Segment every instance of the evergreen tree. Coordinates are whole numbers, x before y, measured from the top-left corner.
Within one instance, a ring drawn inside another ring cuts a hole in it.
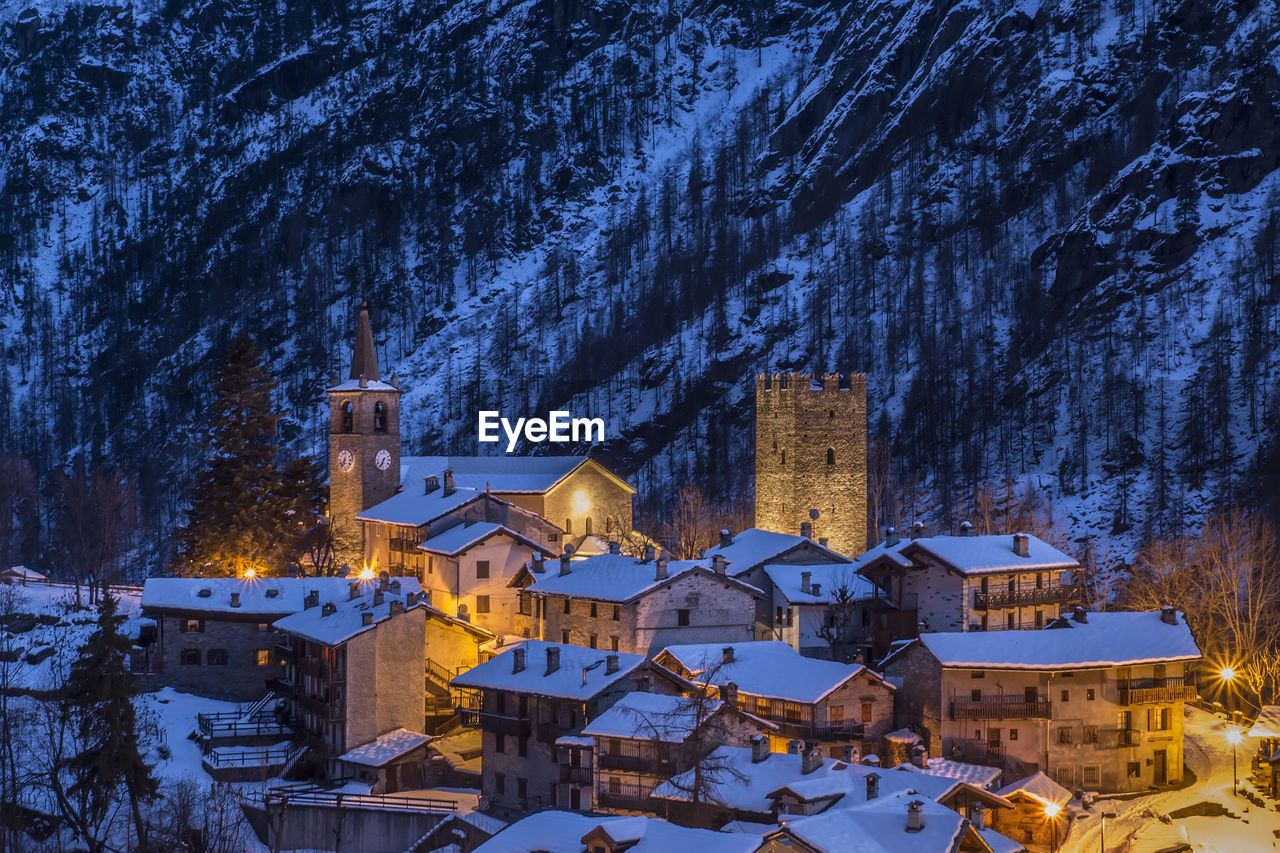
[[[233,342],[212,383],[218,399],[213,405],[205,465],[196,478],[186,524],[179,534],[178,572],[183,574],[243,576],[248,570],[258,572],[278,562],[284,529],[281,472],[277,464],[279,414],[272,399],[277,385],[268,372],[253,340],[243,332]]]

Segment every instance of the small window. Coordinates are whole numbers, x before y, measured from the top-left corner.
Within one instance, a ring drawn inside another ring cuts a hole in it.
[[[181,622],[180,627],[181,632],[188,633],[199,633],[204,631],[204,624],[202,620],[196,619],[186,619]]]
[[[1129,778],[1139,778],[1141,775],[1141,766],[1140,762],[1133,761],[1135,762],[1128,762],[1127,767],[1127,774]]]
[[[981,679],[985,678],[985,671],[977,670],[971,672],[971,679]]]
[[[800,722],[802,718],[802,709],[800,703],[796,702],[784,701],[783,713],[785,721],[792,722]]]
[[[566,518],[565,522],[564,531],[567,534],[573,534],[573,527],[572,518]]]
[[[1044,579],[1043,577],[1043,573],[1036,573],[1035,578],[1035,583],[1036,589],[1043,589],[1043,583]]]
[[[584,533],[587,535],[593,535],[593,528],[591,516],[584,519]]]
[[[1095,726],[1085,726],[1083,730],[1083,743],[1088,744],[1096,744],[1098,741],[1098,728]]]
[[[620,619],[621,610],[620,605],[614,605],[612,611],[612,621],[619,621]]]
[[[571,599],[566,598],[563,602],[563,613],[567,615],[571,613]]]
[[[982,693],[981,689],[971,689],[971,701],[977,702],[982,700]]]
[[[373,421],[374,431],[378,433],[387,433],[387,425],[386,408],[382,402],[377,402],[374,407]]]
[[[505,753],[505,735],[502,733],[495,733],[494,738],[494,748],[496,753]]]
[[[495,788],[495,792],[500,795],[505,795],[506,791],[506,775],[502,773],[496,773],[494,777]]]
[[[568,629],[562,629],[562,637],[561,642],[566,645],[570,644],[570,633]]]
[[[488,579],[490,576],[490,562],[487,560],[478,560],[476,563],[476,579]]]
[[[596,618],[598,614],[598,608],[596,602],[591,602],[589,606],[589,616],[592,618]]]
[[[1069,690],[1063,690],[1060,691],[1061,698],[1061,702],[1065,703],[1069,702]]]
[[[833,725],[841,725],[844,721],[844,708],[840,705],[833,705],[828,707],[827,712],[828,722]]]
[[[1060,727],[1058,730],[1058,744],[1068,745],[1072,744],[1072,727]]]
[[[490,613],[490,596],[486,595],[476,595],[476,613]]]
[[[1015,728],[1011,728],[1009,731],[1009,741],[1018,741],[1018,730]]]
[[[826,453],[827,459],[827,465],[832,467],[835,463],[835,454],[834,449],[828,448]]]
[[[677,609],[677,622],[678,626],[690,626],[690,609]]]
[[[1086,701],[1094,701],[1096,697],[1095,689],[1091,688],[1086,689]]]
[[[611,650],[618,653],[620,645],[620,639],[616,634],[611,637]]]
[[[342,406],[342,431],[345,433],[350,433],[354,431],[354,404],[349,401]]]
[[[1007,614],[1007,630],[1013,630],[1016,628],[1015,621],[1015,614],[1011,612]]]
[[[591,649],[595,649],[598,648],[598,637],[596,633],[592,633],[588,635],[588,644]]]
[[[267,649],[257,649],[255,652],[255,659],[258,666],[271,665],[271,652]]]
[[[210,649],[207,653],[207,664],[213,666],[227,666],[228,656],[226,649]]]
[[[1043,611],[1037,610],[1034,616],[1034,624],[1036,629],[1041,629],[1043,626]]]
[[[785,451],[782,451],[780,464],[785,466],[786,462],[786,455]]]
[[[1100,784],[1100,769],[1099,765],[1084,765],[1082,773],[1082,783],[1086,786],[1096,786]]]
[[[257,631],[260,633],[264,633],[270,631],[271,627],[270,623],[257,623]]]
[[[861,707],[862,723],[867,724],[872,723],[873,713],[873,702],[862,702]]]
[[[201,662],[201,657],[199,649],[188,648],[182,650],[180,656],[180,663],[183,665],[199,665]]]

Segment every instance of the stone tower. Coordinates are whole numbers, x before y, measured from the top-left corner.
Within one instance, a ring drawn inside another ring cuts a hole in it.
[[[330,517],[335,525],[337,561],[361,569],[364,549],[362,525],[355,519],[358,513],[394,495],[400,485],[400,458],[399,387],[394,375],[389,383],[381,381],[367,307],[362,303],[349,376],[345,381],[336,382],[328,389],[330,416],[329,443],[330,482]]]
[[[867,548],[867,452],[866,379],[864,374],[825,374],[819,384],[809,373],[758,375],[756,391],[755,526],[766,530],[796,534],[802,533],[802,524],[810,523],[813,539],[826,539],[828,547],[853,557]],[[817,521],[811,521],[811,509],[819,512]]]

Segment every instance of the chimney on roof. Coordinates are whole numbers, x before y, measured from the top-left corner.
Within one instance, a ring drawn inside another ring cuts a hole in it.
[[[866,790],[866,800],[870,801],[878,798],[879,794],[879,783],[880,777],[878,773],[872,772],[865,776]]]
[[[446,468],[443,473],[443,496],[446,497],[453,495],[456,490],[454,479],[454,473],[452,469]]]
[[[564,576],[571,573],[571,555],[568,553],[563,553],[559,556],[560,570],[559,575]]]
[[[1029,557],[1029,539],[1027,535],[1023,533],[1015,533],[1012,538],[1013,542],[1013,553],[1017,556],[1026,558]]]
[[[911,750],[910,759],[912,764],[917,767],[923,769],[927,769],[928,765],[927,750],[922,744],[916,744]]]
[[[434,475],[425,477],[425,492],[423,493],[429,495],[440,488],[440,482],[438,477]]]
[[[820,537],[817,541],[820,546],[824,547],[828,547],[828,537]]]
[[[769,752],[768,740],[763,734],[754,734],[750,739],[753,763],[760,763],[767,759]]]
[[[655,547],[651,544],[644,545],[643,556],[643,562],[649,562],[655,559]]]
[[[1087,624],[1087,612],[1083,605],[1077,604],[1073,608],[1073,617],[1075,621],[1081,624]]]
[[[735,660],[735,650],[733,646],[726,646],[722,648],[722,664],[732,664]]]
[[[544,675],[549,675],[559,670],[561,650],[558,646],[548,646],[546,650],[546,670]]]
[[[533,552],[531,563],[531,570],[537,573],[541,573],[545,572],[545,565],[544,556],[541,551]]]
[[[400,580],[398,578],[390,580],[389,589],[393,594],[399,595],[402,591],[402,585]]]
[[[319,594],[318,590],[311,590],[305,594],[303,602],[304,610],[317,606],[319,603]]]
[[[379,588],[374,591],[373,598],[373,606],[378,606],[382,604],[384,599],[383,589]]]
[[[403,613],[404,609],[404,603],[398,599],[390,601],[389,613],[393,615]]]
[[[800,573],[801,581],[801,591],[806,594],[810,594],[812,573],[811,571],[803,571]]]
[[[841,760],[848,764],[856,764],[859,759],[856,746],[852,744],[845,744],[840,747],[841,755]]]
[[[412,607],[418,603],[419,592],[412,591],[407,594],[405,603],[406,607]]]
[[[793,754],[797,755],[801,754],[803,746],[803,741],[796,739],[790,739],[787,743],[787,754]]]
[[[923,803],[919,800],[914,800],[908,803],[906,832],[920,832],[924,827]]]
[[[616,541],[608,541],[608,553],[612,555],[620,555],[620,543]]]
[[[971,522],[966,520],[960,524],[960,535],[966,537],[970,537],[975,535],[975,529]]]
[[[668,578],[668,555],[666,551],[663,551],[661,556],[656,560],[655,564],[656,568],[655,573],[655,579],[660,581]]]
[[[721,529],[719,533],[719,545],[723,548],[731,546],[733,542],[733,536],[728,529]]]
[[[976,829],[980,830],[984,829],[985,819],[985,811],[982,803],[974,801],[970,807],[970,822]]]
[[[1174,607],[1167,605],[1163,605],[1161,608],[1161,621],[1166,624],[1173,625],[1177,625],[1177,613]]]
[[[526,667],[526,658],[527,650],[522,647],[516,647],[512,652],[513,674],[523,672]]]
[[[820,768],[824,762],[821,754],[815,741],[805,741],[801,756],[801,771],[803,775],[808,775]]]
[[[926,531],[925,524],[921,521],[917,521],[912,525],[911,536],[913,539],[924,538],[926,535]]]
[[[727,706],[736,708],[738,705],[738,688],[736,684],[732,682],[727,682],[719,687],[719,693],[721,701]]]
[[[332,602],[325,602],[321,609],[322,617],[326,617],[336,613],[336,605]]]
[[[811,593],[815,596],[821,596],[821,584],[812,584],[811,589]]]
[[[349,583],[349,600],[353,600],[359,596],[360,592],[360,587],[361,585],[359,581],[353,581]]]
[[[233,608],[238,608],[241,606],[240,593],[238,591],[230,593],[230,606]]]
[[[361,387],[366,387],[368,380],[380,380],[380,374],[372,335],[367,302],[362,301],[358,321],[356,339],[351,362],[350,378],[360,380]]]
[[[718,575],[725,575],[727,572],[727,559],[721,555],[717,554],[713,556],[712,561],[713,571]]]
[[[365,611],[361,613],[361,626],[370,626],[373,622],[373,613],[370,611]]]
[[[811,522],[806,521],[801,523],[800,528],[800,536],[806,539],[812,539],[812,526]]]
[[[606,661],[605,674],[608,675],[616,674],[619,670],[620,666],[619,661],[619,654],[613,653],[606,656]]]
[[[890,526],[886,530],[885,546],[890,547],[898,545],[900,540],[899,535],[895,527]]]

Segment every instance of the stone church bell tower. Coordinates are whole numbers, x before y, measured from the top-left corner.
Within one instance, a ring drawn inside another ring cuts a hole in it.
[[[398,491],[400,483],[400,433],[398,380],[393,376],[389,383],[381,381],[367,304],[361,305],[349,375],[345,381],[335,381],[327,390],[330,411],[329,444],[330,495],[329,512],[334,529],[337,562],[359,570],[364,562],[363,525],[355,518],[360,512],[389,498]]]

